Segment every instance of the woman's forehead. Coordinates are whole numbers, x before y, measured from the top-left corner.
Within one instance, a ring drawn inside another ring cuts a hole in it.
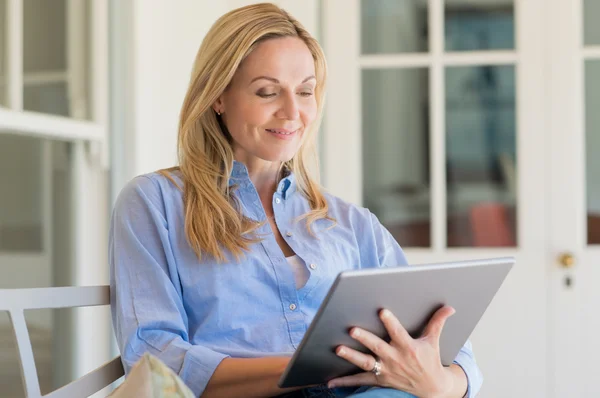
[[[304,42],[299,37],[286,37],[284,38],[270,39],[262,42],[252,51],[242,63],[236,74],[240,74],[240,77],[249,82],[259,76],[266,76],[274,78],[281,81],[287,81],[300,83],[308,77],[315,74],[315,63],[311,52]]]

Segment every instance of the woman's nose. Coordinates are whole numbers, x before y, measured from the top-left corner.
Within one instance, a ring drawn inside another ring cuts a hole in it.
[[[282,101],[278,116],[285,119],[290,120],[295,120],[299,119],[299,108],[297,100],[293,94],[287,94],[282,97]]]

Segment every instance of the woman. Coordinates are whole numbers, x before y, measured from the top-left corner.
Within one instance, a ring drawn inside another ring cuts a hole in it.
[[[220,18],[209,31],[199,50],[181,113],[178,141],[180,166],[135,178],[121,191],[113,213],[110,238],[111,285],[113,322],[126,370],[146,352],[152,353],[177,372],[196,394],[205,397],[317,396],[396,397],[451,397],[474,396],[482,382],[469,345],[461,350],[454,365],[445,368],[440,365],[438,339],[444,323],[454,310],[444,307],[435,314],[422,338],[413,340],[390,312],[381,316],[393,339],[388,345],[366,331],[354,328],[351,335],[376,353],[376,357],[339,346],[336,353],[366,372],[297,391],[278,389],[277,382],[337,274],[344,269],[406,265],[404,254],[392,237],[369,211],[324,193],[309,172],[323,103],[326,72],[323,53],[317,43],[295,19],[273,4],[258,4],[234,10]]]

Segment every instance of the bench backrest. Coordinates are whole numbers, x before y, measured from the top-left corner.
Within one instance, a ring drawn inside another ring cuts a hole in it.
[[[24,315],[24,310],[37,309],[49,309],[106,305],[110,304],[109,286],[91,286],[87,287],[64,287],[21,289],[0,289],[0,311],[8,311],[16,340],[22,378],[27,398],[38,398],[42,397],[29,334]],[[80,378],[54,391],[43,396],[47,398],[76,398],[87,397],[108,386],[125,374],[119,356],[103,365]]]

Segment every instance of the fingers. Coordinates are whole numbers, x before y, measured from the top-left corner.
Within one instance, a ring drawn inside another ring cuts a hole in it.
[[[336,350],[336,354],[342,358],[364,370],[370,372],[374,368],[375,364],[375,358],[371,355],[360,352],[345,346],[339,346]]]
[[[374,355],[380,358],[388,359],[393,353],[393,348],[385,341],[379,337],[363,329],[362,329],[356,327],[351,329],[350,336],[359,342],[364,346],[370,350]],[[364,368],[366,370],[371,370],[374,363],[369,363],[370,367]],[[362,353],[356,351],[357,355]],[[363,368],[360,364],[356,365]],[[344,348],[349,350],[347,347]]]
[[[373,373],[368,372],[366,373],[360,373],[355,375],[338,378],[330,380],[327,384],[328,388],[332,388],[350,386],[364,386],[377,385],[377,381]]]
[[[392,341],[393,341],[400,346],[406,346],[410,344],[413,340],[410,335],[402,325],[398,319],[394,316],[392,312],[386,309],[382,309],[379,314],[380,318],[384,325]]]
[[[439,342],[439,339],[444,326],[448,318],[454,314],[455,312],[454,308],[448,306],[444,306],[436,311],[428,323],[423,333],[423,337],[427,337],[432,338]]]

